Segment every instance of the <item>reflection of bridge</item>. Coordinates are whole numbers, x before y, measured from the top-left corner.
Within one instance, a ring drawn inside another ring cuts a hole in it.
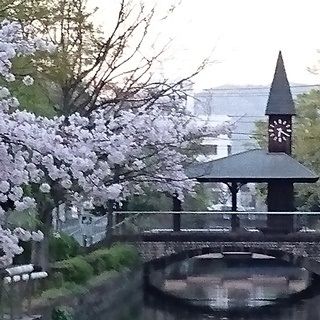
[[[271,256],[291,263],[296,266],[302,267],[320,276],[320,232],[305,228],[298,232],[287,234],[266,234],[262,232],[266,214],[287,214],[285,213],[254,213],[257,217],[253,220],[258,223],[259,228],[252,228],[252,219],[247,218],[250,213],[238,212],[243,228],[237,232],[231,232],[224,227],[217,226],[216,221],[221,222],[221,218],[216,219],[216,212],[207,212],[195,213],[181,212],[181,231],[174,231],[170,226],[173,217],[178,212],[138,213],[127,213],[128,218],[116,228],[113,237],[113,241],[132,243],[136,246],[147,265],[157,268],[161,268],[173,262],[200,255],[211,253],[244,252],[257,253]],[[295,212],[302,227],[303,216],[315,215],[320,213],[311,213]],[[231,212],[227,212],[223,215],[232,214]],[[196,229],[191,227],[196,224]],[[250,227],[246,226],[250,221]]]

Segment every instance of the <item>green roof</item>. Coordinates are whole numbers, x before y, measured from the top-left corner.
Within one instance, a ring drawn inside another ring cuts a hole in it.
[[[316,174],[285,153],[269,153],[264,150],[256,149],[236,154],[223,158],[207,162],[198,162],[191,165],[187,168],[187,175],[191,178],[195,178],[201,182],[269,182],[283,180],[294,182],[316,182],[319,178]]]

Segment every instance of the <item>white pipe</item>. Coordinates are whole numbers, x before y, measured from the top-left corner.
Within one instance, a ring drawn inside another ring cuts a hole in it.
[[[49,275],[48,274],[47,272],[33,272],[35,273],[31,273],[30,276],[31,279],[40,279],[45,278]]]
[[[11,277],[4,277],[4,283],[7,284],[11,283],[12,281]]]
[[[29,274],[23,274],[22,277],[23,282],[24,281],[28,281],[30,278]]]
[[[12,276],[24,273],[30,273],[34,270],[34,266],[31,264],[27,265],[23,265],[10,268],[7,268],[6,270],[9,275]]]
[[[34,272],[29,275],[29,274],[15,275],[11,277],[10,276],[4,277],[4,283],[7,284],[14,282],[18,282],[22,280],[23,281],[27,281],[31,279],[35,280],[36,279],[40,279],[45,278],[49,275],[48,274],[47,272]]]

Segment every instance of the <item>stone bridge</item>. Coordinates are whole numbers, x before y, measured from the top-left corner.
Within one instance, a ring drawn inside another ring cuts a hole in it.
[[[148,234],[129,236],[116,236],[114,240],[133,244],[139,251],[146,266],[152,266],[152,269],[160,269],[174,262],[181,261],[196,256],[212,253],[243,252],[263,254],[282,260],[286,261],[298,267],[302,267],[315,274],[320,276],[320,234],[304,234],[276,235],[268,236],[260,234],[215,234],[211,232],[207,234],[201,233],[167,232],[169,233]]]

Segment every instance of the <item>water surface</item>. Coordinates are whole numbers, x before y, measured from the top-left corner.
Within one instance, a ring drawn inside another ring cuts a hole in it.
[[[116,320],[203,320],[207,319],[232,320],[250,319],[255,320],[315,320],[320,319],[320,295],[316,285],[309,287],[311,276],[305,269],[294,267],[275,259],[235,259],[231,258],[225,259],[215,259],[209,256],[193,258],[180,264],[173,265],[162,271],[163,281],[156,281],[157,288],[167,293],[170,296],[159,295],[153,291],[144,291],[144,304],[135,306]],[[180,300],[171,299],[170,295],[179,299]]]

